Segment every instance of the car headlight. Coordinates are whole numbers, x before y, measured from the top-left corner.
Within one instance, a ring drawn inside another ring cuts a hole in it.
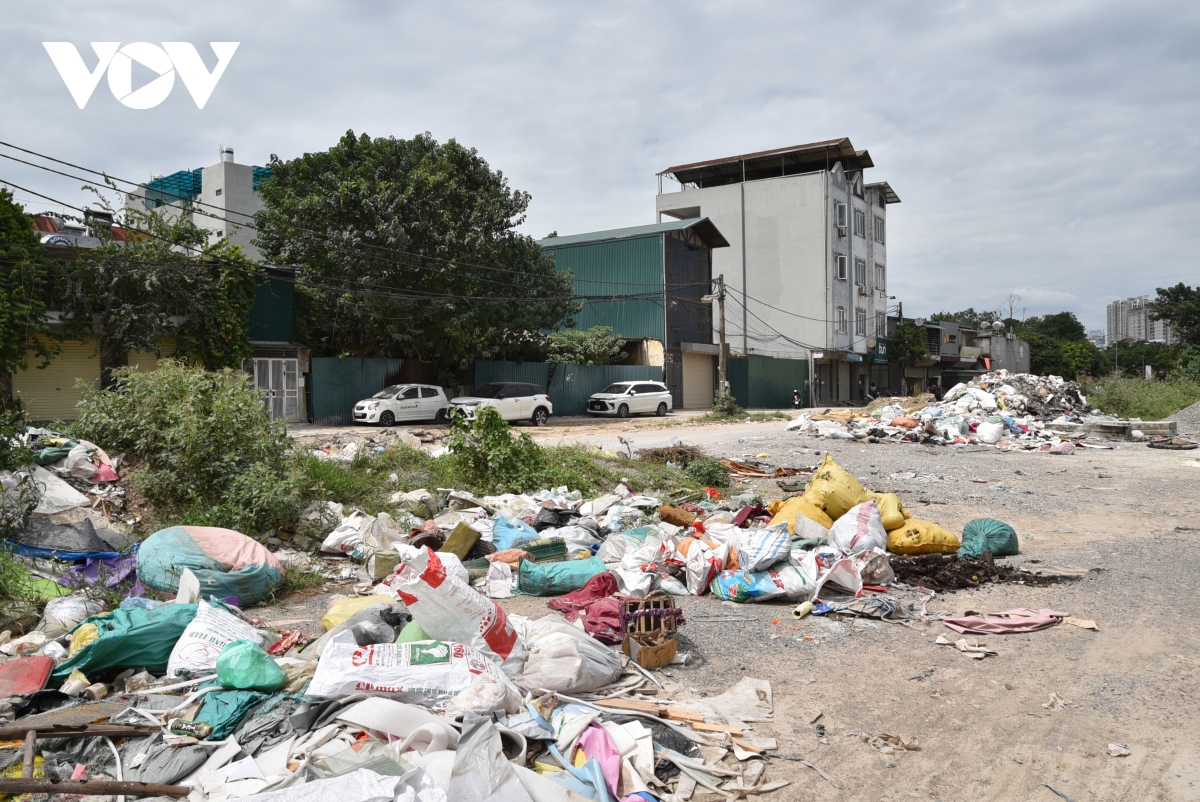
[[[376,409],[380,406],[380,402],[376,401],[367,405],[367,410],[372,410]]]

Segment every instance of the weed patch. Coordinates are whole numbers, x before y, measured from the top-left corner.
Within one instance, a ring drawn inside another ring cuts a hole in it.
[[[1173,378],[1165,382],[1149,381],[1139,378],[1111,376],[1102,379],[1085,381],[1082,388],[1090,404],[1105,413],[1123,417],[1136,417],[1145,420],[1161,420],[1200,400],[1200,382],[1189,378]]]

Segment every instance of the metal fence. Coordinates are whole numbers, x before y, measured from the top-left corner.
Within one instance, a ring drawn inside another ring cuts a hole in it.
[[[560,364],[554,370],[548,389],[556,416],[585,415],[588,397],[614,382],[627,381],[663,381],[662,367],[625,365],[591,366]],[[528,382],[547,389],[551,366],[546,363],[524,363],[489,361],[476,361],[475,366],[475,387],[497,381]]]
[[[351,358],[312,358],[310,379],[311,385],[310,399],[313,422],[319,425],[343,425],[351,423],[353,406],[356,402],[372,395],[395,381],[404,360],[379,358]]]
[[[739,405],[751,409],[782,409],[792,406],[792,390],[800,390],[803,403],[808,404],[808,361],[754,355],[745,357],[729,359],[728,372],[732,393]]]

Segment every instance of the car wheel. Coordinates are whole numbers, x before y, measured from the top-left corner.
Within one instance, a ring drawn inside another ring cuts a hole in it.
[[[629,408],[627,404],[621,404],[618,408],[617,412],[617,416],[621,418],[625,418],[629,417]]]
[[[657,416],[661,417],[665,417],[668,412],[668,407],[665,402],[661,402],[658,406],[656,412]]]
[[[435,418],[435,422],[441,424],[447,423],[449,420],[449,413],[447,409],[439,409],[436,414]]]
[[[548,411],[544,407],[539,407],[534,412],[532,418],[532,423],[536,426],[543,426],[547,423],[549,415]]]
[[[395,424],[395,417],[393,412],[390,411],[386,411],[380,415],[380,424],[385,427],[389,427]]]

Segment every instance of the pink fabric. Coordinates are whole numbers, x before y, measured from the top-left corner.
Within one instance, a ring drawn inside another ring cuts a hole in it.
[[[236,571],[250,565],[264,564],[284,574],[284,568],[270,551],[256,541],[236,531],[217,527],[182,526],[182,528],[209,557],[219,562],[229,571]]]
[[[584,611],[596,601],[616,594],[618,590],[616,579],[612,574],[606,571],[592,577],[578,590],[563,595],[548,602],[550,608],[566,613],[567,620],[574,621],[580,612]]]
[[[993,614],[944,620],[944,625],[960,633],[983,634],[1008,634],[1033,632],[1056,625],[1072,614],[1047,609],[1035,610],[1028,608],[1020,608]]]
[[[618,788],[620,780],[621,764],[621,756],[611,737],[605,729],[594,722],[579,738],[578,745],[588,759],[596,759],[600,764],[609,793],[614,797],[618,797]]]

